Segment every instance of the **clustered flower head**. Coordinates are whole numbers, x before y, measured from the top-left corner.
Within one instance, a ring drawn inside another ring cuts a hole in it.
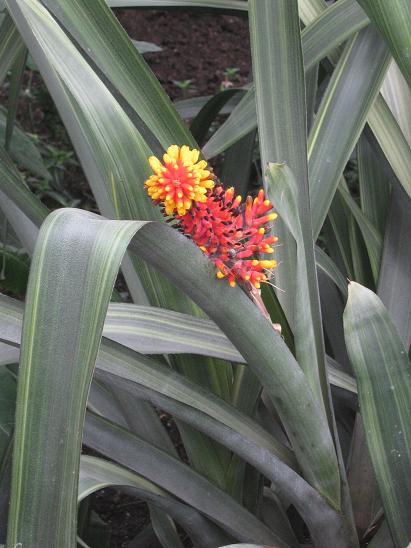
[[[200,203],[205,202],[207,189],[213,188],[214,183],[210,176],[210,171],[206,170],[207,164],[204,160],[199,161],[199,150],[190,150],[188,146],[183,146],[171,145],[163,157],[163,164],[154,156],[149,157],[149,162],[154,174],[145,183],[149,196],[157,203],[163,203],[166,215],[172,215],[176,212],[182,216],[192,205],[193,201]]]
[[[264,191],[260,190],[254,199],[249,196],[243,204],[240,196],[234,196],[234,187],[224,190],[222,186],[214,183],[210,171],[206,170],[207,164],[203,161],[198,162],[199,152],[184,146],[180,148],[173,144],[164,156],[164,166],[154,156],[148,160],[155,174],[148,179],[145,184],[151,198],[157,203],[163,205],[165,215],[173,217],[177,228],[184,234],[192,239],[196,244],[215,264],[218,278],[226,278],[231,286],[235,286],[236,282],[249,283],[256,288],[260,288],[261,282],[267,282],[271,272],[277,265],[275,260],[260,259],[261,255],[274,253],[273,245],[278,241],[277,237],[267,234],[270,223],[277,217],[269,200],[265,199]],[[186,181],[195,179],[195,185]],[[178,166],[175,170],[173,162]]]

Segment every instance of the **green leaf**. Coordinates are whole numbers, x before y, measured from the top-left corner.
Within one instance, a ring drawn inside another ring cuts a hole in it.
[[[341,292],[342,296],[347,296],[347,281],[332,259],[320,248],[317,245],[315,248],[315,255],[317,268],[320,268],[335,284]]]
[[[227,292],[227,288],[214,279],[214,272],[209,263],[194,246],[185,246],[184,259],[177,264],[175,258],[177,242],[183,243],[178,235],[168,229],[167,245],[165,245],[163,231],[167,228],[160,224],[153,224],[144,234],[146,240],[144,246],[137,237],[131,246],[140,256],[162,269],[171,261],[176,266],[170,271],[164,270],[167,276],[177,285],[184,288],[186,292],[216,323],[226,334],[244,357],[249,365],[260,379],[275,402],[280,415],[286,425],[290,419],[294,427],[286,430],[293,440],[295,426],[304,437],[311,428],[308,424],[301,430],[302,424],[309,414],[299,415],[299,420],[294,420],[290,417],[299,411],[290,403],[295,399],[285,393],[288,389],[297,390],[299,394],[298,398],[309,398],[308,407],[314,406],[314,413],[318,413],[315,429],[301,446],[311,445],[304,453],[304,458],[300,461],[298,443],[294,447],[300,464],[304,469],[307,476],[312,474],[312,470],[325,464],[318,461],[310,463],[313,468],[308,472],[308,463],[312,449],[312,435],[320,435],[327,448],[327,466],[331,467],[326,483],[335,481],[333,473],[334,450],[328,445],[329,433],[325,418],[318,408],[299,367],[281,339],[273,330],[271,326],[241,291]],[[148,251],[154,247],[154,241],[158,251],[155,257]],[[209,287],[209,291],[199,293],[199,288]],[[190,280],[183,272],[191,271]],[[325,480],[325,474],[320,473],[321,481]],[[289,378],[289,383],[285,379],[284,374]],[[262,344],[255,344],[258,339]]]
[[[75,541],[75,528],[76,496],[82,425],[89,386],[96,357],[105,315],[117,271],[129,239],[140,224],[131,222],[108,222],[107,229],[90,220],[88,232],[67,226],[64,209],[47,218],[39,237],[37,251],[34,256],[29,284],[23,329],[18,391],[11,501],[8,530],[8,544],[34,542],[46,545],[73,545]],[[40,327],[49,322],[51,301],[65,303],[65,315],[55,314],[53,326],[45,330]],[[76,248],[77,259],[82,248],[83,264],[69,258],[74,248],[62,244],[57,227],[66,232],[66,236]],[[83,310],[95,311],[78,334]],[[58,275],[59,271],[77,282],[75,291],[77,298],[70,294],[75,288]],[[44,453],[44,445],[46,437],[54,449]],[[48,406],[38,405],[48,393]],[[90,270],[95,272],[93,283],[89,277]],[[81,286],[87,295],[77,291]],[[53,482],[48,481],[53,470]]]
[[[342,315],[346,298],[342,299],[340,293],[335,285],[328,276],[327,276],[320,270],[318,273],[321,303],[322,321],[329,346],[332,350],[332,354],[338,363],[338,369],[349,372],[350,370],[348,356],[346,350],[343,331]],[[328,362],[328,371],[330,374],[330,365]],[[331,358],[327,355],[327,362]],[[330,383],[333,383],[329,374]]]
[[[276,223],[276,231],[283,246],[278,253],[282,265],[276,276],[276,282],[285,293],[279,293],[278,298],[293,329],[297,357],[314,393],[324,407],[329,418],[328,390],[325,369],[325,357],[320,318],[319,297],[316,277],[310,215],[307,160],[305,88],[297,1],[287,1],[274,3],[260,0],[258,2],[251,0],[249,6],[251,40],[261,160],[264,171],[269,162],[280,160],[288,164],[295,175],[292,207],[299,220],[298,234],[292,227],[279,206],[284,187],[269,189],[269,197],[280,211],[281,222]],[[293,178],[285,167],[284,174],[277,164],[278,179],[273,172],[273,166],[266,175],[265,188],[271,183]],[[296,304],[303,297],[308,315],[304,316],[297,311]],[[275,33],[272,27],[273,20],[280,23]],[[305,259],[296,262],[296,253]],[[312,329],[307,338],[307,329]],[[287,132],[280,129],[287,128]]]
[[[348,478],[354,515],[357,529],[359,534],[359,538],[363,538],[366,532],[376,515],[381,505],[379,497],[378,488],[373,470],[369,452],[366,444],[364,427],[361,415],[357,412],[354,428],[348,464]]]
[[[223,123],[202,148],[202,152],[205,158],[211,158],[223,152],[251,132],[257,127],[257,123],[255,89],[253,84],[241,100],[234,108],[228,119]]]
[[[203,389],[188,379],[149,358],[126,350],[120,346],[106,341],[102,347],[97,366],[99,370],[98,375],[104,379],[108,379],[109,384],[117,385],[128,391],[133,391],[145,399],[151,399],[153,390],[166,411],[170,406],[174,406],[172,413],[178,417],[182,416],[184,420],[193,420],[196,427],[215,437],[212,426],[216,421],[222,425],[226,432],[233,431],[237,437],[237,447],[233,447],[233,442],[228,442],[231,449],[239,451],[242,446],[253,445],[268,454],[272,460],[280,460],[293,469],[297,467],[294,456],[289,449],[277,441],[256,423],[234,407],[228,404],[208,390]],[[113,375],[120,377],[122,381],[114,379]],[[190,408],[191,419],[187,413]],[[104,376],[102,372],[110,374]],[[167,404],[168,399],[173,400]]]
[[[392,0],[388,3],[383,0],[357,0],[363,8],[371,20],[376,26],[389,46],[393,56],[402,72],[407,80],[411,88],[411,52],[410,48],[411,40],[411,4],[406,0]]]
[[[356,35],[347,45],[332,76],[318,111],[309,137],[308,150],[310,181],[310,194],[314,239],[317,238],[326,216],[344,168],[365,124],[368,113],[379,91],[388,66],[389,56],[388,50],[376,30],[369,26]]]
[[[97,0],[90,2],[83,0],[64,0],[58,3],[53,1],[45,0],[44,4],[70,36],[91,59],[101,73],[108,81],[108,88],[115,95],[119,94],[137,114],[145,126],[138,125],[144,135],[152,133],[162,147],[157,150],[165,149],[172,144],[185,144],[195,146],[195,142],[186,127],[179,118],[163,88],[134,46],[117,19],[111,12],[104,0]]]
[[[1,190],[22,212],[33,224],[39,226],[44,220],[48,213],[48,209],[40,201],[29,189],[23,181],[19,172],[7,154],[1,146],[0,149],[0,180]],[[8,219],[11,223],[12,218]]]
[[[171,8],[175,7],[200,8],[208,8],[224,10],[247,11],[248,7],[246,3],[242,0],[164,0],[108,0],[108,5],[112,8],[126,7],[157,8]]]
[[[195,385],[164,366],[125,350],[120,346],[103,342],[97,364],[99,371],[105,371],[110,374],[103,377],[111,383],[116,383],[137,396],[149,399],[157,406],[186,421],[226,444],[257,467],[278,486],[289,494],[290,499],[300,511],[315,537],[323,537],[324,547],[328,542],[333,543],[333,527],[330,531],[331,537],[326,536],[321,525],[325,512],[338,529],[339,515],[333,512],[313,489],[294,472],[275,457],[276,452],[292,463],[284,450],[278,453],[278,444],[273,444],[274,440],[248,418],[229,408],[225,403]],[[9,314],[10,299],[5,298],[4,318],[9,319],[20,306],[12,301],[13,306]],[[310,497],[312,505],[305,505],[306,496]],[[118,381],[113,377],[113,373],[118,376]],[[196,410],[203,411],[199,414]]]
[[[8,72],[15,60],[24,48],[24,44],[12,19],[8,13],[6,13],[0,25],[0,85],[4,82]]]
[[[214,355],[219,358],[245,364],[244,358],[213,322],[177,313],[163,309],[126,304],[110,304],[108,310],[102,335],[137,352],[150,354],[163,353],[170,354],[183,352],[194,353],[194,347],[197,354],[201,352],[205,355]],[[20,344],[23,309],[20,302],[0,293],[0,324],[2,332],[0,340],[5,342],[4,355],[5,363],[11,363],[18,355],[8,352],[11,344],[16,350]],[[330,367],[328,373],[332,384],[351,391],[355,384],[352,378],[343,380],[334,367]],[[103,338],[102,349],[106,344]],[[173,325],[171,329],[166,324]],[[210,345],[213,340],[213,349]],[[0,351],[0,360],[3,355]],[[13,358],[10,362],[9,355]],[[222,412],[220,408],[220,419]]]
[[[9,152],[17,111],[21,85],[27,58],[27,48],[23,48],[16,58],[12,67],[10,79],[10,83],[9,94],[7,104],[8,108],[7,117],[7,123],[4,148]]]
[[[235,89],[227,89],[219,92],[211,97],[209,101],[204,105],[192,121],[190,128],[191,133],[197,142],[202,145],[212,123],[228,101],[240,93],[242,96],[241,90],[233,88]]]
[[[305,15],[305,22],[309,17],[310,21],[302,33],[302,40],[305,64],[306,71],[321,60],[336,47],[343,43],[355,33],[359,31],[369,24],[369,20],[366,14],[358,4],[356,0],[340,0],[333,4],[319,14],[315,13],[313,17]],[[303,19],[303,14],[300,7],[300,15]]]
[[[280,337],[240,289],[229,289],[215,277],[211,265],[199,250],[175,231],[159,223],[101,221],[99,217],[80,211],[65,209],[51,214],[43,227],[33,266],[23,332],[21,403],[16,429],[17,446],[16,455],[35,461],[40,466],[39,477],[47,473],[48,462],[43,459],[42,435],[37,427],[36,412],[43,411],[36,403],[46,389],[59,402],[58,409],[43,422],[44,433],[50,441],[52,433],[59,438],[62,423],[71,415],[70,430],[65,432],[65,442],[59,450],[61,457],[67,452],[72,458],[56,470],[56,483],[67,481],[67,489],[58,490],[67,520],[61,524],[69,528],[70,498],[75,489],[76,450],[79,446],[79,432],[97,344],[115,275],[114,263],[119,263],[130,233],[142,227],[131,249],[167,274],[172,282],[184,288],[226,333],[258,376],[275,402],[292,441],[299,461],[307,478],[335,505],[339,490],[334,449],[324,416],[308,387],[302,372]],[[27,516],[27,512],[41,512],[45,519],[51,519],[59,505],[43,492],[44,504],[31,504],[36,494],[31,491],[28,501],[28,478],[17,459],[14,476],[13,514],[12,538],[20,528],[22,515]],[[49,322],[56,312],[55,301],[66,302],[65,291],[68,297],[63,316],[54,317],[53,338],[55,349],[50,349],[50,330],[39,331],[42,321]],[[74,400],[66,400],[61,392],[69,386],[76,390],[74,380],[83,387],[81,399],[77,393]],[[26,398],[26,388],[23,380],[25,368],[34,366],[37,374],[31,373],[30,399]],[[89,310],[93,318],[78,338],[82,310]],[[60,533],[43,525],[38,534],[55,535]],[[26,436],[21,436],[28,420],[36,425],[35,433],[25,428]],[[70,315],[73,319],[70,328],[60,326]],[[100,279],[107,283],[97,282],[93,268],[98,269]],[[66,278],[78,281],[75,285],[63,283]],[[60,245],[66,239],[76,242],[72,245]],[[85,265],[80,268],[80,247]],[[69,258],[71,253],[76,253],[76,262]],[[46,264],[49,260],[55,265],[51,270]],[[84,354],[87,348],[88,361],[86,366]],[[25,451],[19,450],[19,446],[31,447]],[[300,406],[294,406],[293,401],[300,401]],[[38,481],[39,490],[46,488]],[[26,520],[27,528],[31,526],[31,520]],[[198,289],[208,287],[204,293]],[[23,511],[16,515],[17,507]],[[68,358],[71,366],[65,366]],[[42,455],[40,463],[36,455]]]
[[[152,354],[165,354],[188,353],[205,355],[236,362],[245,362],[243,358],[218,327],[211,321],[164,309],[126,304],[113,304],[109,304],[109,308],[103,331],[103,335],[141,353]]]
[[[5,457],[11,440],[14,427],[14,421],[16,397],[16,381],[14,377],[6,367],[0,367],[0,475],[3,470]]]
[[[13,247],[5,245],[0,246],[0,264],[5,266],[4,268],[0,267],[0,286],[2,289],[6,289],[14,294],[24,294],[26,289],[29,271],[29,261],[28,257],[23,250],[19,250]]]
[[[375,147],[374,138],[365,131],[358,141],[357,148],[358,173],[361,204],[361,208],[365,215],[380,233],[384,234],[388,211],[390,192],[390,185],[388,173],[381,152]]]
[[[364,214],[347,189],[341,184],[339,185],[338,191],[357,223],[365,242],[375,283],[377,282],[379,273],[382,249],[382,239],[381,235],[378,231]]]
[[[327,249],[333,259],[338,265],[340,269],[349,279],[353,279],[353,269],[350,245],[348,226],[349,220],[351,215],[341,195],[337,192],[335,193],[328,212],[328,216],[323,227],[323,232]]]
[[[18,363],[19,357],[19,349],[14,346],[8,344],[0,343],[0,366]]]
[[[175,108],[181,117],[185,120],[189,120],[194,118],[213,96],[209,95],[207,96],[191,97],[187,99],[178,100],[173,103]],[[221,114],[227,115],[231,113],[234,107],[239,101],[239,94],[236,94],[221,110]]]
[[[124,488],[132,488],[131,494],[146,501],[171,514],[182,526],[196,545],[205,548],[210,548],[220,541],[225,536],[217,528],[193,508],[183,504],[152,482],[122,467],[99,458],[82,455],[80,463],[79,490],[78,498],[79,502],[97,491],[108,487],[117,486],[124,490]]]
[[[395,325],[406,349],[411,346],[411,300],[403,297],[411,293],[411,252],[409,242],[409,236],[411,232],[411,201],[402,189],[394,185],[391,197],[391,203],[385,237],[378,287],[378,294],[384,304],[387,308],[391,318]]]
[[[302,208],[301,203],[304,199],[301,195],[302,191],[290,169],[285,164],[274,164],[270,163],[266,175],[269,185],[269,196],[294,239],[297,247],[295,275],[296,279],[296,308],[294,312],[295,321],[293,332],[297,359],[311,385],[313,391],[325,407],[329,420],[331,420],[330,405],[328,398],[328,382],[326,377],[324,344],[322,331],[318,289],[317,284],[309,211]],[[306,196],[306,204],[310,203],[307,191]]]
[[[305,71],[309,71],[320,60],[327,56],[332,50],[355,32],[361,29],[368,21],[354,0],[344,1],[331,5],[323,14],[317,13],[318,19],[315,17],[301,33],[301,38]],[[203,148],[203,153],[208,159],[220,153],[256,127],[255,89],[253,84],[242,100],[233,111],[227,121],[220,127]],[[284,161],[284,158],[276,158],[275,161]],[[298,6],[301,8],[301,1]]]
[[[132,42],[136,48],[138,52],[142,55],[146,53],[150,53],[163,51],[162,50],[162,48],[153,43],[145,41],[142,41],[132,40]]]
[[[353,216],[351,215],[348,221],[349,235],[354,274],[354,280],[363,285],[372,289],[375,289],[375,281],[372,275],[369,261],[367,255],[367,249],[358,226]]]
[[[57,21],[38,0],[19,0],[9,6],[30,51],[57,106],[77,152],[101,212],[109,218],[140,219],[161,219],[161,214],[148,197],[143,184],[151,172],[147,160],[152,151],[140,132],[148,138],[147,125],[155,129],[159,142],[192,142],[189,132],[176,113],[165,93],[105,3],[100,0],[92,5],[88,2],[77,0],[75,7],[71,2],[49,3],[66,27],[60,27]],[[122,266],[126,281],[136,303],[149,303],[196,314],[199,310],[181,293],[169,285],[165,279],[136,258],[126,256]],[[190,450],[197,445],[184,434],[185,446],[195,464],[210,473],[216,472],[216,481],[222,482],[223,472],[217,449],[211,446],[206,450],[207,441],[202,439],[203,449],[195,455]],[[208,358],[200,368],[186,357],[176,360],[176,366],[201,382],[201,372],[209,372],[209,378],[221,377],[220,385],[224,384],[229,366],[224,367]],[[133,112],[133,104],[141,117],[140,121]],[[92,65],[88,61],[89,55],[95,55]],[[94,37],[95,43],[89,43],[90,36]],[[150,138],[150,145],[155,144],[155,139]],[[71,40],[70,29],[74,35]]]
[[[254,149],[256,138],[256,130],[254,130],[227,149],[224,159],[224,162],[221,175],[221,179],[225,187],[234,186],[236,193],[240,195],[244,198],[247,196],[250,182],[251,171],[254,158]]]
[[[26,133],[17,126],[16,125],[13,132],[10,145],[10,155],[19,166],[26,169],[36,176],[47,179],[50,179],[50,174],[46,168],[38,148],[33,139]],[[7,113],[4,109],[0,109],[0,140],[3,144],[6,137],[7,117]]]
[[[411,399],[411,365],[397,332],[385,308],[377,296],[369,290],[355,283],[349,285],[349,296],[344,316],[344,324],[347,347],[351,362],[356,374],[361,412],[364,424],[366,438],[390,530],[398,546],[406,546],[411,536],[411,527],[409,519],[408,504],[411,497],[411,488],[409,480],[409,472],[411,465],[411,427],[409,403]]]
[[[231,535],[240,540],[248,541],[255,538],[267,544],[277,543],[280,548],[287,546],[254,516],[190,467],[124,429],[95,415],[88,414],[85,426],[84,435],[85,443],[101,453],[106,455],[155,483],[203,513],[226,530]],[[117,450],[120,445],[123,451]]]
[[[387,104],[381,96],[379,95],[368,115],[368,122],[380,146],[391,166],[393,171],[402,185],[410,198],[411,196],[411,184],[409,176],[411,168],[411,146],[407,141],[397,121]]]
[[[411,90],[396,63],[392,61],[381,90],[383,96],[389,106],[401,129],[409,145],[411,146]]]

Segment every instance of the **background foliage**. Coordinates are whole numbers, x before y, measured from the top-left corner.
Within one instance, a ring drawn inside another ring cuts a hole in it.
[[[9,546],[109,546],[108,534],[86,504],[90,494],[111,485],[148,503],[152,531],[164,547],[183,547],[182,529],[193,546],[213,548],[239,542],[273,546],[406,547],[411,540],[410,431],[411,255],[411,111],[411,9],[408,1],[238,0],[181,1],[97,0],[5,0],[0,29],[0,80],[9,82],[8,107],[0,112],[0,206],[3,229],[0,310],[0,541]],[[245,195],[262,185],[280,215],[272,230],[280,237],[275,285],[266,285],[261,294],[270,322],[241,289],[216,279],[213,266],[193,243],[165,224],[142,187],[150,171],[146,157],[161,154],[171,143],[200,146],[204,157],[214,162],[222,183]],[[141,55],[151,44],[132,42],[110,10],[115,7],[213,10],[249,17],[253,77],[244,89],[223,89],[213,96],[173,104]],[[93,195],[77,199],[58,190],[62,165],[80,169],[72,155],[64,156],[51,145],[45,152],[15,121],[25,67],[35,64],[64,124]],[[183,450],[178,452],[160,418],[160,411],[174,418]],[[129,302],[113,289],[120,267]],[[94,455],[81,455],[82,440]],[[143,539],[137,537],[128,546],[143,546]],[[189,111],[190,128],[179,114]],[[273,328],[272,322],[282,325],[282,337]],[[57,203],[63,208],[50,212],[49,205]],[[90,212],[94,198],[99,211]]]

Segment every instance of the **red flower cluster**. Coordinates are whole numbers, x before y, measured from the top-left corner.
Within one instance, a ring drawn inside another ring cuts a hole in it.
[[[150,157],[150,164],[155,172],[146,182],[147,191],[155,203],[162,203],[164,215],[171,216],[177,221],[174,225],[184,234],[192,239],[197,245],[217,266],[217,278],[227,278],[231,287],[235,286],[237,281],[250,284],[260,289],[260,283],[268,281],[270,271],[277,266],[276,260],[265,260],[257,258],[262,254],[269,254],[274,252],[272,245],[278,241],[277,237],[267,235],[268,224],[276,219],[277,215],[271,211],[273,207],[269,200],[265,199],[264,191],[260,190],[256,198],[247,197],[245,203],[241,204],[241,196],[234,197],[234,188],[224,189],[220,184],[214,186],[210,172],[205,169],[207,165],[205,161],[198,162],[198,151],[172,145],[164,157],[164,166],[154,157]],[[172,167],[178,174],[178,182],[175,174],[167,175]]]
[[[255,199],[248,197],[245,204],[241,204],[241,196],[234,197],[234,188],[224,189],[218,184],[207,192],[207,199],[205,203],[196,203],[183,215],[177,217],[179,227],[183,233],[191,238],[209,258],[213,261],[217,268],[217,278],[227,277],[230,285],[235,287],[236,281],[250,282],[254,287],[259,288],[261,283],[268,280],[267,272],[276,267],[276,260],[258,260],[255,255],[273,253],[272,245],[279,240],[274,236],[266,236],[267,224],[275,219],[277,215],[271,212],[272,208],[270,201],[265,199],[263,189]]]

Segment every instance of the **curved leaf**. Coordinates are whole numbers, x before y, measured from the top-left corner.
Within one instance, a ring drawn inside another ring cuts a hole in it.
[[[337,486],[335,482],[335,453],[325,419],[309,390],[303,374],[282,340],[240,289],[229,290],[226,285],[215,279],[212,267],[204,255],[182,236],[162,224],[125,221],[106,221],[85,212],[66,209],[52,213],[42,228],[31,272],[23,333],[19,410],[16,423],[16,445],[9,538],[11,543],[29,538],[46,538],[50,546],[56,538],[67,540],[74,539],[72,526],[81,428],[88,390],[108,302],[118,266],[129,239],[136,230],[143,228],[133,243],[133,249],[167,274],[174,283],[182,286],[226,332],[264,384],[275,402],[294,444],[297,457],[307,477],[335,504]],[[37,403],[44,398],[44,391],[52,397],[53,412],[44,420],[36,420],[43,407]],[[44,460],[43,439],[45,435],[49,441],[54,435],[60,458],[57,462],[52,450]],[[66,489],[54,489],[51,497],[47,479],[51,465],[55,471],[56,485],[64,485]],[[32,474],[27,475],[26,459],[36,464],[37,494],[33,492]],[[84,324],[79,320],[87,310],[92,319]],[[53,333],[42,328],[53,317]],[[65,517],[56,530],[56,512]],[[67,386],[76,394],[74,399],[66,397]],[[64,444],[59,445],[63,423],[65,431]],[[65,302],[61,315],[55,302]],[[39,516],[39,521],[26,519],[29,514]],[[66,279],[77,280],[75,284],[65,284]],[[73,318],[69,327],[67,317]],[[35,523],[41,523],[40,531]]]
[[[242,0],[107,0],[108,5],[112,8],[126,7],[151,8],[171,8],[175,7],[200,8],[205,8],[223,10],[247,11],[248,9],[247,3]]]
[[[368,113],[379,91],[388,66],[389,58],[388,49],[375,29],[370,26],[356,35],[346,47],[333,74],[316,116],[309,138],[308,149],[310,181],[310,196],[313,224],[314,239],[317,238],[327,214],[333,197],[344,168],[365,124]]]
[[[320,60],[327,56],[332,50],[355,32],[361,29],[368,21],[363,12],[353,0],[345,1],[334,4],[308,24],[301,34],[301,38],[305,71],[309,70]],[[233,111],[228,120],[224,122],[203,148],[203,153],[206,158],[210,158],[220,153],[256,127],[255,87],[252,85],[244,97]],[[277,158],[272,161],[284,161],[284,158]]]
[[[266,174],[269,186],[269,196],[292,235],[297,245],[296,265],[294,268],[296,280],[296,307],[295,312],[294,337],[297,359],[310,382],[313,390],[323,403],[331,422],[330,404],[328,397],[328,382],[326,376],[324,343],[321,325],[321,318],[319,304],[319,296],[315,268],[314,251],[311,233],[311,221],[309,211],[300,206],[305,197],[292,172],[286,165],[270,163]],[[308,191],[305,204],[309,203]],[[301,222],[305,212],[305,223]]]
[[[411,3],[407,0],[391,0],[389,3],[384,0],[357,0],[374,24],[375,24],[387,43],[390,47],[392,54],[408,82],[408,84],[411,88]]]
[[[390,530],[398,546],[406,546],[411,536],[411,524],[409,518],[408,504],[411,499],[411,486],[409,480],[409,472],[411,468],[411,429],[410,412],[411,390],[411,365],[397,332],[384,306],[374,293],[356,283],[351,283],[349,287],[349,296],[344,316],[345,335],[349,356],[357,378],[359,398],[366,438]]]
[[[85,422],[84,437],[85,441],[88,445],[141,475],[165,489],[211,518],[235,538],[247,542],[255,538],[268,544],[277,543],[280,548],[287,548],[286,544],[275,535],[254,516],[225,493],[216,487],[187,465],[120,427],[96,415],[89,413]],[[118,451],[120,445],[122,450]]]
[[[187,130],[174,111],[168,99],[152,74],[147,81],[134,80],[133,70],[145,75],[149,71],[113,14],[100,0],[97,4],[76,0],[78,11],[73,12],[71,3],[62,2],[49,5],[58,12],[67,25],[81,13],[84,19],[76,34],[80,44],[66,32],[39,0],[19,0],[9,3],[9,9],[40,71],[72,140],[92,189],[100,210],[109,218],[137,219],[161,219],[161,214],[148,197],[143,184],[150,171],[147,158],[155,144],[144,129],[144,119],[139,122],[127,104],[134,96],[133,83],[138,87],[140,99],[152,95],[159,98],[159,109],[147,100],[152,107],[144,113],[151,125],[158,129],[158,138],[161,142],[179,136],[186,142],[189,137]],[[121,266],[134,302],[153,304],[201,315],[199,309],[180,292],[170,286],[165,278],[158,274],[137,258],[126,255]],[[199,437],[184,430],[183,435],[185,446],[195,466],[214,477],[220,485],[224,485],[224,460],[219,449],[203,438],[201,451],[196,450]],[[214,379],[217,386],[225,386],[231,365],[215,363],[212,358],[204,359],[201,369],[187,357],[176,357],[171,359],[177,368],[201,382]],[[88,59],[95,47],[88,43],[89,34],[95,36],[98,46],[93,54],[97,63],[102,61],[101,53],[107,54],[110,60],[106,65],[107,76]],[[109,83],[110,78],[116,82],[128,99],[124,99]],[[94,10],[99,5],[101,9],[96,15]],[[171,120],[167,113],[170,109],[172,113]],[[137,106],[144,109],[144,102]],[[178,133],[175,127],[181,125]]]
[[[225,537],[219,530],[198,512],[192,508],[179,502],[171,495],[148,480],[122,467],[99,458],[82,455],[80,462],[79,489],[78,498],[79,502],[96,491],[109,487],[118,486],[132,488],[131,494],[146,501],[172,515],[182,526],[196,545],[202,548],[213,548]]]
[[[0,83],[3,83],[9,69],[14,61],[23,50],[24,48],[24,44],[12,19],[8,13],[6,13],[0,25]]]
[[[213,355],[218,358],[245,364],[245,359],[213,322],[163,309],[129,304],[116,304],[110,302],[102,335],[140,353],[155,354],[191,353],[196,354]],[[0,341],[4,341],[4,351],[0,349],[0,359],[5,363],[11,363],[18,360],[23,312],[21,303],[0,293]],[[328,363],[328,373],[331,384],[351,391],[355,390],[355,382],[351,377],[347,376],[343,379],[337,369]],[[103,339],[101,348],[105,349],[107,344]]]

